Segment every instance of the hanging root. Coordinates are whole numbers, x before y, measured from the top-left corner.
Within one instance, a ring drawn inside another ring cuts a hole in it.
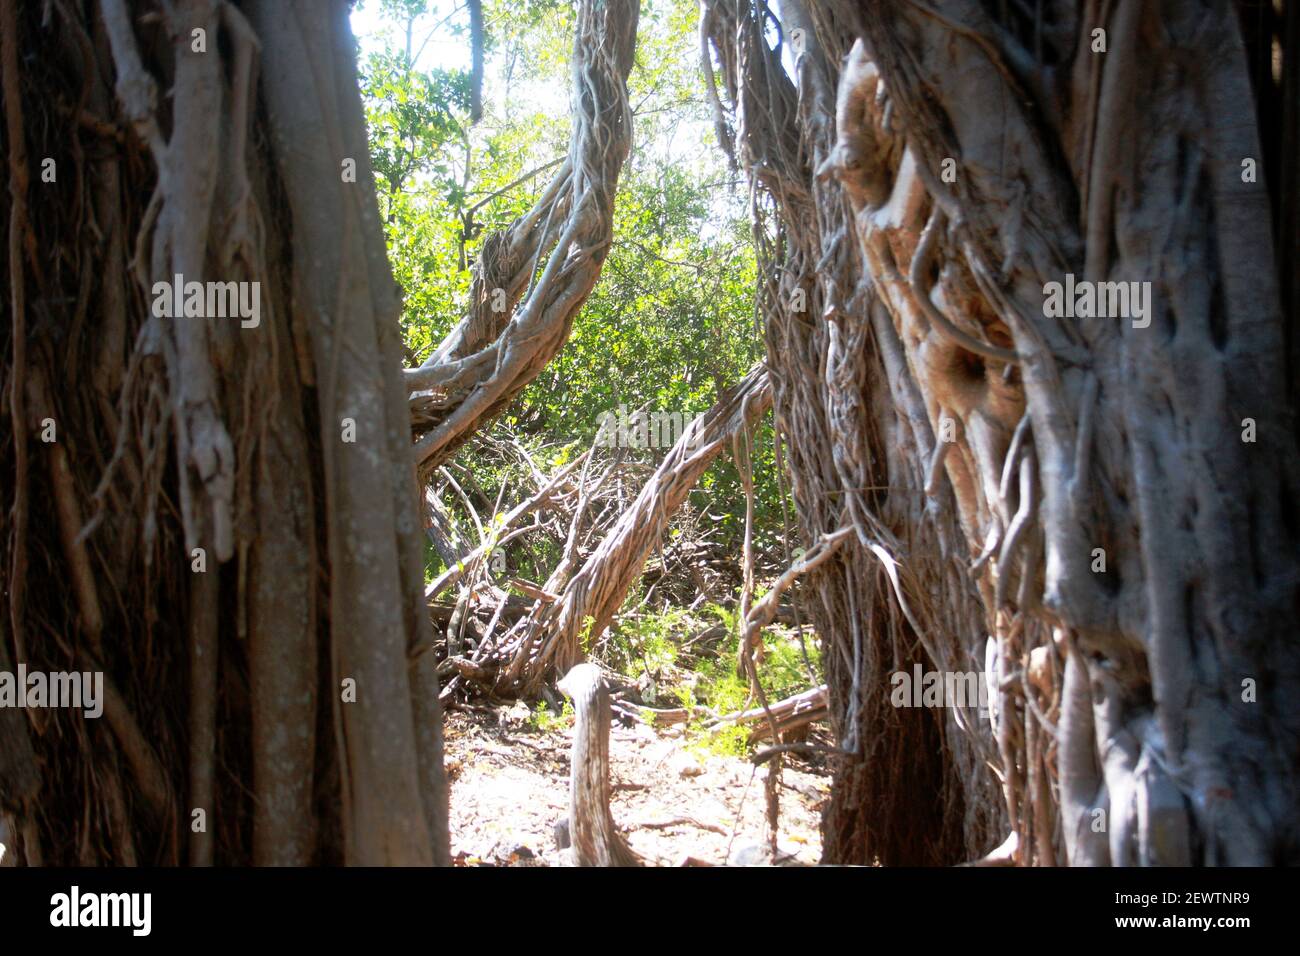
[[[1031,455],[1026,455],[1020,463],[1019,502],[1017,511],[1010,524],[996,563],[996,586],[995,607],[1000,608],[1004,606],[1017,554],[1028,534],[1037,511],[1036,484],[1036,466]],[[1027,576],[1032,573],[1026,562],[1022,565],[1021,574]]]
[[[952,343],[974,353],[996,361],[1014,363],[1019,360],[1014,350],[991,345],[977,339],[955,326],[932,301],[926,283],[928,272],[932,264],[936,237],[943,225],[943,212],[936,204],[925,227],[910,266],[909,283],[914,298],[932,327]]]

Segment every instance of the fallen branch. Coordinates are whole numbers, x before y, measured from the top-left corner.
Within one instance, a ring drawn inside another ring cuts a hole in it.
[[[509,663],[497,684],[526,693],[536,689],[553,670],[561,670],[584,658],[581,635],[594,642],[608,627],[640,573],[653,547],[663,536],[670,516],[678,509],[705,470],[735,436],[749,430],[771,405],[772,391],[766,368],[757,364],[740,383],[725,392],[713,407],[692,421],[631,505],[567,585],[558,601],[538,605],[515,642],[503,648],[500,656]]]
[[[717,825],[704,822],[691,817],[682,816],[662,821],[649,821],[633,824],[630,829],[665,829],[676,826],[689,826],[725,836],[728,835],[728,831]]]
[[[759,722],[750,735],[751,742],[772,738],[772,727],[768,720],[769,714],[776,727],[776,732],[782,740],[792,731],[828,717],[827,687],[823,685],[771,704],[765,709],[760,707],[721,716],[710,726],[710,730],[716,730],[726,725]]]

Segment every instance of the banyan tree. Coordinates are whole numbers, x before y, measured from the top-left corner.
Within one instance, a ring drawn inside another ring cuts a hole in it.
[[[719,141],[748,186],[766,359],[671,451],[615,532],[582,564],[567,550],[556,605],[529,615],[485,672],[519,693],[537,693],[579,660],[584,621],[607,626],[688,486],[771,405],[805,550],[786,575],[823,644],[835,751],[825,846],[829,863],[1254,864],[1300,861],[1300,511],[1296,420],[1300,234],[1300,4],[1280,0],[701,0],[701,70]],[[560,350],[615,241],[612,210],[633,124],[625,82],[634,65],[638,12],[634,0],[576,0],[568,150],[534,207],[484,243],[464,317],[420,368],[402,369],[398,292],[385,255],[347,10],[342,0],[0,0],[7,259],[0,285],[0,667],[103,673],[104,718],[0,707],[0,839],[29,863],[446,863],[448,840],[437,666],[423,580],[419,483],[500,413]],[[258,284],[257,321],[159,308],[157,287],[185,282]],[[911,672],[979,675],[988,706],[900,707],[891,685]],[[745,617],[745,642],[758,639],[766,604]]]
[[[1025,864],[1261,864],[1297,861],[1300,703],[1296,400],[1297,141],[1300,9],[1294,3],[1166,2],[844,2],[704,0],[701,40],[721,135],[750,184],[777,423],[786,436],[802,533],[807,540],[850,526],[854,534],[811,577],[810,613],[826,646],[832,713],[842,756],[826,825],[827,857],[845,862],[950,863],[979,858]],[[889,676],[917,665],[940,672],[984,671],[991,719],[966,709],[893,707]]]

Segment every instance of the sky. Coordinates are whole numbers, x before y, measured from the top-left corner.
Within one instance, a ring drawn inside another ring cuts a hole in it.
[[[417,19],[411,34],[416,69],[452,68],[469,69],[471,59],[467,9],[455,0],[431,0],[428,12]],[[697,168],[711,180],[726,172],[720,169],[721,155],[715,143],[711,119],[684,118],[654,138],[643,138],[644,130],[639,128],[633,148],[661,159],[670,155],[676,164]],[[551,115],[567,115],[570,92],[567,83],[536,83],[508,86],[501,79],[502,63],[490,54],[485,65],[484,100],[488,109],[504,109],[503,96],[510,95],[510,111],[518,115],[532,110]],[[383,14],[380,0],[362,0],[352,8],[351,23],[363,56],[387,47],[401,47],[405,42],[403,22]],[[713,195],[717,206],[716,222],[724,222],[735,212],[731,190],[720,190]],[[692,35],[679,54],[694,65],[699,55],[696,38]],[[553,158],[548,154],[535,157],[537,163]]]
[[[436,0],[429,5],[431,12],[417,19],[413,32],[413,46],[419,53],[415,65],[424,71],[436,67],[469,69],[471,57],[467,33],[461,36],[454,35],[447,27],[450,22],[468,26],[468,11],[451,0]],[[397,24],[384,18],[377,0],[364,0],[353,7],[350,18],[353,30],[359,41],[363,54],[375,51],[382,47],[381,38],[385,31],[398,29]]]
[[[416,19],[412,32],[412,45],[415,68],[423,72],[437,68],[469,70],[472,58],[468,32],[469,15],[466,7],[451,0],[431,0],[428,12]],[[404,22],[383,13],[379,0],[363,0],[352,8],[350,19],[362,56],[383,50],[386,46],[399,49],[405,44]],[[564,85],[534,84],[524,88],[517,86],[509,90],[513,105],[554,113],[568,113],[569,89]],[[489,52],[485,68],[483,93],[485,105],[493,103],[500,107],[500,98],[508,93],[503,83],[498,83],[501,65]]]

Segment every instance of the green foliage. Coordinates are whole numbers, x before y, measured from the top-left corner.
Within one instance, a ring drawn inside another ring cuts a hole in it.
[[[759,706],[751,696],[749,682],[737,675],[736,666],[739,644],[739,614],[735,608],[710,603],[703,611],[723,625],[728,635],[711,652],[697,659],[683,660],[681,638],[702,631],[709,622],[688,609],[671,607],[663,611],[623,615],[599,653],[604,663],[643,687],[646,705],[661,708],[683,707],[705,711],[687,725],[693,747],[737,757],[749,753],[748,737],[753,725],[726,724],[716,727],[709,726],[715,717]],[[770,703],[804,691],[823,680],[818,642],[808,641],[807,652],[813,671],[811,680],[796,631],[774,625],[764,630],[765,657],[760,669],[760,682]]]
[[[694,733],[689,746],[698,751],[724,756],[744,758],[748,756],[752,749],[749,743],[750,728],[744,724],[729,723],[719,727],[699,730]]]
[[[571,726],[574,721],[574,711],[571,701],[565,699],[562,704],[560,712],[556,714],[545,701],[539,701],[530,714],[528,724],[535,732],[546,733],[564,730]]]
[[[697,6],[693,0],[650,0],[642,5],[636,64],[628,83],[635,117],[634,149],[620,182],[614,210],[614,240],[599,281],[573,324],[568,344],[500,418],[545,471],[557,469],[593,441],[603,414],[619,408],[680,414],[685,422],[711,407],[720,391],[738,381],[762,351],[752,299],[758,279],[744,188],[717,148],[698,61]],[[417,364],[432,351],[465,311],[471,273],[485,238],[531,208],[568,150],[569,68],[574,6],[557,0],[489,0],[485,3],[486,51],[482,120],[470,124],[468,58],[435,61],[422,51],[449,41],[468,49],[468,15],[450,0],[363,0],[386,18],[388,29],[362,38],[362,79],[372,159],[394,275],[403,291],[402,323],[408,364]],[[698,699],[716,710],[742,706],[748,690],[733,674],[735,620],[731,648],[697,688],[678,671],[678,636],[689,628],[686,611],[625,616],[599,650],[622,673]],[[746,505],[737,468],[729,455],[722,455],[691,493],[690,505],[714,531],[712,541],[740,556]],[[518,502],[514,489],[529,486],[518,457],[491,454],[491,442],[474,441],[452,466],[460,483],[479,501]],[[760,554],[780,552],[781,502],[775,476],[771,424],[764,423],[752,438],[756,548]],[[560,556],[553,539],[528,534],[507,546],[506,563],[510,573],[544,581]],[[470,516],[455,499],[446,503],[460,538],[477,542]],[[660,449],[628,449],[627,457],[653,463],[665,453]],[[443,570],[437,554],[426,544],[426,580]],[[589,651],[589,625],[581,640]]]
[[[636,114],[636,147],[621,181],[615,208],[615,239],[600,282],[574,323],[569,344],[511,408],[506,420],[524,433],[587,444],[594,438],[602,414],[619,406],[679,413],[687,420],[711,406],[719,390],[739,380],[759,352],[751,304],[756,270],[743,194],[711,142],[712,130],[697,65],[696,6],[688,0],[660,0],[644,6],[630,91]],[[486,9],[489,39],[484,119],[471,129],[468,122],[468,79],[463,72],[413,66],[408,49],[384,48],[365,57],[363,80],[372,151],[395,276],[404,291],[403,329],[411,362],[427,355],[463,312],[473,264],[485,237],[528,209],[549,179],[549,164],[565,156],[568,139],[567,94],[572,8],[568,3],[500,3]],[[403,20],[424,10],[416,0],[384,0],[383,9]],[[389,44],[411,43],[398,29]],[[721,476],[726,491],[735,482]]]
[[[689,631],[690,612],[683,608],[671,608],[661,613],[629,615],[621,619],[613,628],[604,652],[607,664],[634,681],[647,677],[657,686],[664,674],[676,661],[678,650],[677,638]]]
[[[582,627],[579,639],[579,644],[585,656],[591,652],[591,630],[594,625],[595,621],[594,617],[588,615],[583,618]]]
[[[711,604],[710,608],[728,630],[728,639],[715,657],[701,661],[696,671],[698,680],[691,696],[718,716],[757,706],[757,701],[751,700],[749,682],[737,675],[736,664],[739,648],[739,617],[735,610]],[[797,633],[781,627],[769,627],[764,631],[765,657],[759,671],[759,681],[770,704],[809,689],[809,677]],[[740,755],[748,753],[749,727],[729,724],[709,729],[701,719],[691,724],[699,745],[718,753]],[[822,673],[819,648],[816,641],[808,641],[807,651],[816,682],[821,683]]]

